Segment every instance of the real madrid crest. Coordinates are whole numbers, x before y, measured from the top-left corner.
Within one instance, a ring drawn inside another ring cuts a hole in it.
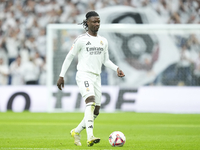
[[[104,42],[100,41],[100,44],[103,45],[103,43]]]

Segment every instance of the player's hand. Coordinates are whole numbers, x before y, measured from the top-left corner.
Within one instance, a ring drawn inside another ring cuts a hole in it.
[[[118,77],[124,77],[125,75],[121,69],[117,68],[117,73]]]
[[[64,89],[64,81],[63,77],[59,77],[58,82],[57,80],[57,85],[60,90],[62,90],[63,87]]]

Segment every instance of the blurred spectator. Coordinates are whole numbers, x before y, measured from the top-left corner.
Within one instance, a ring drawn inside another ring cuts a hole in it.
[[[37,3],[33,0],[25,0],[23,6],[24,4],[23,10],[28,12],[35,13],[35,3]]]
[[[6,49],[5,44],[5,38],[3,37],[1,38],[0,36],[0,57],[4,59],[4,63],[7,64],[8,64],[8,58]]]
[[[169,19],[168,23],[171,24],[180,24],[181,23],[179,14],[176,12],[174,13],[173,13]]]
[[[28,29],[32,27],[34,21],[34,17],[35,17],[33,13],[31,12],[30,12],[23,10],[23,14],[20,19],[22,20],[20,20],[22,25],[23,25],[25,29]]]
[[[47,11],[51,12],[50,11],[54,10],[56,12],[60,12],[61,10],[61,9],[59,5],[56,0],[51,0],[47,6],[46,10],[47,8]]]
[[[18,56],[15,61],[12,62],[10,66],[11,83],[11,85],[22,85],[24,84],[23,80],[23,76],[21,72],[21,67],[22,65],[21,58],[22,57]]]
[[[187,22],[189,19],[191,13],[189,8],[188,1],[179,1],[180,3],[179,7],[180,5],[179,11],[180,17],[181,21],[180,19],[181,23],[186,23],[187,23]]]
[[[9,68],[8,65],[7,66],[4,62],[4,59],[2,58],[0,58],[0,85],[7,85],[8,83]]]
[[[30,49],[25,45],[25,41],[22,41],[22,43],[19,48],[19,55],[21,56],[21,60],[23,64],[24,63],[28,61],[29,61],[30,53]]]
[[[39,79],[38,84],[43,85],[47,84],[46,83],[46,59],[45,55],[42,59],[41,57],[38,51],[37,53],[36,51],[35,56],[33,60],[34,64],[39,67],[39,71],[40,71],[39,75]]]
[[[46,56],[46,35],[45,37],[46,33],[45,29],[40,29],[40,33],[36,40],[36,46],[40,56],[43,58]]]
[[[69,23],[73,23],[74,22],[74,18],[71,17],[74,16],[75,13],[77,16],[78,12],[74,3],[70,0],[68,0],[66,4],[66,5],[63,6],[63,12],[60,17],[60,20],[58,20],[62,23],[67,23],[65,22]]]
[[[40,0],[39,3],[36,4],[35,9],[35,13],[37,14],[41,13],[39,14],[45,14],[47,11],[47,6],[44,0]]]
[[[46,77],[47,66],[46,65],[46,57],[45,57],[42,65],[41,66],[40,73],[41,71],[39,79],[39,84],[41,85],[45,85],[46,83],[47,78]]]
[[[39,27],[37,19],[35,18],[33,22],[33,25],[31,29],[30,28],[30,32],[33,37],[37,37],[40,33],[40,27]]]
[[[59,18],[60,12],[59,14],[56,10],[52,9],[52,10],[48,12],[46,16],[47,20],[47,24],[54,23],[59,23]]]
[[[108,0],[110,1],[104,0],[96,0],[98,1],[93,1],[94,7],[94,9],[99,9],[111,6],[114,6],[118,4],[127,5],[131,3],[130,0],[119,1],[115,0]],[[131,6],[130,4],[129,6]]]
[[[22,17],[24,7],[23,6],[23,1],[19,0],[18,0],[13,1],[15,2],[14,6],[15,8],[14,13],[15,11],[15,17],[16,19],[20,19],[21,15]]]
[[[18,41],[16,31],[12,29],[10,29],[9,35],[5,40],[6,48],[8,52],[9,64],[10,65],[12,61],[14,61],[18,55],[18,48],[20,43],[19,42],[21,41]]]
[[[39,66],[37,67],[41,68],[44,62],[44,61],[41,57],[39,53],[40,52],[36,52],[34,57],[33,60],[36,66]]]
[[[21,41],[25,40],[25,33],[22,25],[21,24],[20,19],[17,19],[15,20],[17,25],[16,26],[18,27],[15,28],[16,36],[16,37],[20,42],[21,44]]]
[[[164,23],[168,23],[167,22],[169,19],[171,11],[169,4],[168,5],[167,1],[163,0],[160,0],[160,3],[158,3],[156,10],[160,16],[161,16]]]
[[[36,13],[37,23],[39,28],[45,28],[48,22],[47,18],[48,19],[46,16],[47,15],[42,15],[42,13],[38,13],[37,15]]]
[[[0,17],[0,36],[4,35],[3,34],[2,26],[3,22]]]
[[[23,80],[24,80],[26,85],[30,85],[30,84],[34,85],[38,84],[39,76],[40,71],[39,73],[39,67],[34,63],[32,58],[29,58],[31,59],[27,62],[22,64],[21,69],[21,71],[23,75]]]
[[[8,12],[5,19],[4,23],[2,27],[4,31],[9,29],[10,28],[16,28],[16,24],[17,26],[14,16],[14,11],[10,11],[12,12]]]
[[[37,44],[35,40],[35,37],[31,36],[25,41],[25,45],[30,51],[30,57],[33,58],[34,57],[37,50]]]
[[[199,8],[198,3],[197,1],[193,0],[187,0],[183,1],[180,1],[180,8],[179,10],[181,18],[181,23],[198,23],[199,19],[198,21],[198,13],[196,13],[196,9]]]

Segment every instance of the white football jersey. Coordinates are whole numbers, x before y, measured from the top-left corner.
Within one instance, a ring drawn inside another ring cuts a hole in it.
[[[117,66],[110,61],[109,59],[108,48],[108,44],[107,39],[99,35],[95,36],[92,36],[87,33],[86,33],[77,37],[77,38],[74,42],[69,53],[71,53],[75,56],[76,55],[78,55],[78,61],[77,70],[80,71],[90,72],[96,74],[100,74],[102,65],[103,64],[108,67],[116,71],[118,66]]]

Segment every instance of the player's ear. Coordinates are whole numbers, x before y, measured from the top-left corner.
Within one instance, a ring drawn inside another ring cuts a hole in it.
[[[89,24],[91,20],[89,17],[87,20],[87,24]]]

